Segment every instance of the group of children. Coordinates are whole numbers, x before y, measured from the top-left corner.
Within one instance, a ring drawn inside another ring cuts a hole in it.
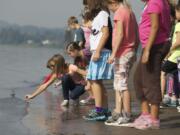
[[[50,85],[55,82],[56,87],[61,83],[62,87],[64,100],[61,105],[69,105],[69,98],[75,101],[86,91],[88,91],[89,95],[88,99],[81,101],[81,103],[91,103],[88,101],[94,101],[95,108],[89,111],[87,115],[83,116],[84,120],[97,121],[105,121],[105,125],[120,126],[126,126],[133,127],[137,129],[160,129],[159,109],[162,98],[160,82],[161,70],[165,72],[165,75],[173,70],[177,69],[177,60],[180,55],[180,29],[179,25],[180,15],[180,2],[175,6],[176,14],[176,24],[173,36],[172,45],[170,51],[169,50],[170,43],[169,40],[171,24],[169,0],[142,0],[145,4],[144,9],[142,13],[141,20],[138,27],[135,15],[129,3],[125,0],[83,0],[84,10],[83,16],[84,32],[78,23],[76,17],[70,17],[68,21],[68,25],[71,29],[75,29],[74,41],[68,44],[65,51],[74,59],[74,64],[70,64],[66,63],[62,55],[57,54],[48,60],[47,66],[51,71],[50,75],[45,80],[33,94],[25,96],[27,100],[31,99],[43,92]],[[131,97],[128,88],[128,81],[130,70],[136,59],[136,52],[139,45],[139,40],[142,45],[142,52],[134,77],[134,87],[137,97],[140,101],[141,105],[141,113],[139,117],[132,122],[131,111]],[[111,113],[108,109],[108,95],[103,83],[103,80],[109,80],[114,78],[115,102],[115,108]],[[110,11],[114,13],[113,22],[113,27],[112,27],[110,15]],[[162,67],[161,66],[164,59],[165,61]]]

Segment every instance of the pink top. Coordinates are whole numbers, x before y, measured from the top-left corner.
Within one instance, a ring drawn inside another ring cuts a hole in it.
[[[147,44],[150,33],[151,27],[151,22],[150,15],[148,14],[155,13],[159,15],[159,30],[156,37],[154,44],[159,44],[164,42],[168,39],[170,32],[170,9],[167,0],[148,0],[147,4],[144,9],[144,10],[141,16],[142,16],[141,21],[139,25],[139,28],[140,40],[142,44],[143,49],[146,45]]]
[[[121,5],[120,6],[116,12],[115,13],[114,18],[114,22],[113,35],[112,46],[115,46],[116,42],[115,44],[115,40],[117,31],[117,21],[121,21],[123,24],[123,30],[124,28],[123,37],[123,41],[122,41],[118,51],[117,50],[116,57],[120,57],[133,50],[136,40],[136,32],[137,34],[136,30],[139,28],[137,28],[137,24],[136,19],[134,14],[128,7]]]
[[[90,39],[91,29],[90,29],[86,27],[82,27],[82,29],[83,29],[86,42],[85,43],[85,47],[86,49],[90,49]]]

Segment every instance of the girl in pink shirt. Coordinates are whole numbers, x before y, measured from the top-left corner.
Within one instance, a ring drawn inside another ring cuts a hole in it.
[[[168,47],[167,42],[170,32],[170,11],[169,7],[168,0],[143,0],[141,1],[145,2],[145,7],[142,13],[142,17],[139,26],[140,40],[142,44],[143,52],[135,73],[135,88],[137,96],[141,103],[141,115],[136,119],[132,125],[134,127],[138,129],[149,129],[147,128],[159,129],[160,127],[159,112],[159,105],[161,101],[160,75],[162,61],[166,55],[168,51],[169,45]],[[151,104],[151,105],[149,109],[149,104]]]
[[[114,62],[114,79],[115,101],[115,108],[112,114],[105,123],[107,125],[122,126],[120,125],[124,124],[128,123],[131,119],[130,97],[130,94],[128,88],[128,81],[130,69],[135,59],[135,53],[136,47],[138,44],[138,37],[137,28],[138,30],[136,19],[134,14],[129,4],[124,0],[107,0],[108,7],[113,13],[114,11],[114,19],[113,38],[112,45],[113,47],[111,56],[109,58],[108,62],[112,64]]]

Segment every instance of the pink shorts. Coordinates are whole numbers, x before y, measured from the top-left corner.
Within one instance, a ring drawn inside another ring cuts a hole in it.
[[[119,57],[121,58],[115,58],[114,73],[114,89],[118,91],[121,91],[128,90],[128,83],[129,73],[133,63],[135,60],[135,52],[132,51],[125,54],[126,55]]]

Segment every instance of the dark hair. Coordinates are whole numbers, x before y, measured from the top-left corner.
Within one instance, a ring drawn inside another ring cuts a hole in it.
[[[170,4],[170,13],[171,17],[175,18],[175,6],[172,4]]]
[[[76,50],[80,51],[81,49],[81,47],[75,42],[70,42],[66,47],[66,51],[72,51]]]
[[[83,5],[87,5],[87,0],[83,0]]]
[[[84,12],[84,14],[83,12],[82,17],[85,22],[92,21],[93,19],[90,12],[88,11]]]
[[[112,3],[112,1],[119,2],[121,2],[119,3],[126,1],[124,0],[106,0],[107,3]]]
[[[74,24],[78,24],[78,19],[74,16],[70,16],[72,17],[69,17],[68,21],[68,25]]]
[[[89,64],[89,62],[87,58],[85,57],[78,56],[74,59],[74,63],[77,67],[78,65],[78,68],[83,69],[85,70],[87,65]]]
[[[89,10],[90,14],[90,18],[94,19],[101,10],[104,10],[108,12],[109,14],[109,11],[106,4],[104,3],[106,3],[105,0],[87,0],[87,6]]]

